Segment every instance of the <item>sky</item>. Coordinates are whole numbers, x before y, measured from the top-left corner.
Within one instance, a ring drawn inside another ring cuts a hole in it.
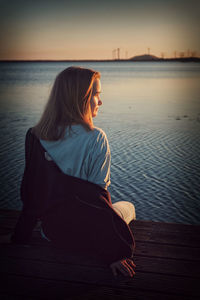
[[[116,58],[117,52],[115,49],[119,48],[119,54],[121,59],[149,53],[161,57],[170,57],[179,56],[182,51],[186,55],[196,51],[196,56],[200,56],[200,20],[199,16],[200,8],[200,0],[136,0],[109,0],[94,1],[88,0],[65,0],[43,0],[0,0],[0,60],[35,60],[39,59],[43,60],[47,59],[58,60],[67,59],[71,60],[86,59],[109,59]]]

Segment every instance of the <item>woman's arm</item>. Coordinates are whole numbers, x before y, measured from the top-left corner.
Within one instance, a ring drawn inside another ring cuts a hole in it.
[[[111,157],[109,144],[106,135],[103,131],[98,131],[97,130],[96,135],[90,150],[90,156],[88,170],[88,181],[92,182],[101,186],[102,188],[107,189],[107,188],[110,184],[110,171]]]

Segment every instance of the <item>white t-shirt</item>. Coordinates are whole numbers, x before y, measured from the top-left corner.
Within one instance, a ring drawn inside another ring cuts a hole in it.
[[[87,131],[82,125],[78,124],[79,125],[72,125],[70,132],[67,127],[64,139],[56,141],[48,141],[40,140],[43,147],[44,147],[48,154],[57,165],[65,174],[83,179],[97,184],[106,189],[110,184],[110,166],[111,158],[109,144],[105,133],[103,130],[96,127],[91,131]]]

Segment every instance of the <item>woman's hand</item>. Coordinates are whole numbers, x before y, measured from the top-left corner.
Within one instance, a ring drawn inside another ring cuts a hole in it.
[[[136,266],[131,259],[122,259],[122,260],[115,262],[110,265],[110,267],[112,271],[114,276],[117,276],[118,272],[123,274],[125,276],[133,277],[135,274],[134,269]]]

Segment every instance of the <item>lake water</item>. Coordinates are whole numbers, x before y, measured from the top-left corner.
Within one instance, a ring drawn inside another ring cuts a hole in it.
[[[95,69],[102,73],[102,97],[103,104],[99,111],[99,115],[94,121],[95,125],[102,128],[106,132],[110,145],[112,158],[110,191],[113,202],[120,200],[132,201],[136,208],[137,219],[194,224],[200,224],[200,64],[196,63],[131,62],[89,63],[67,63],[59,62],[55,63],[43,62],[39,63],[30,62],[26,63],[0,63],[0,100],[1,126],[0,139],[1,169],[0,173],[1,183],[1,201],[0,208],[22,209],[19,194],[19,188],[24,166],[24,139],[26,131],[38,121],[48,97],[51,86],[57,73],[71,65],[78,65]]]

